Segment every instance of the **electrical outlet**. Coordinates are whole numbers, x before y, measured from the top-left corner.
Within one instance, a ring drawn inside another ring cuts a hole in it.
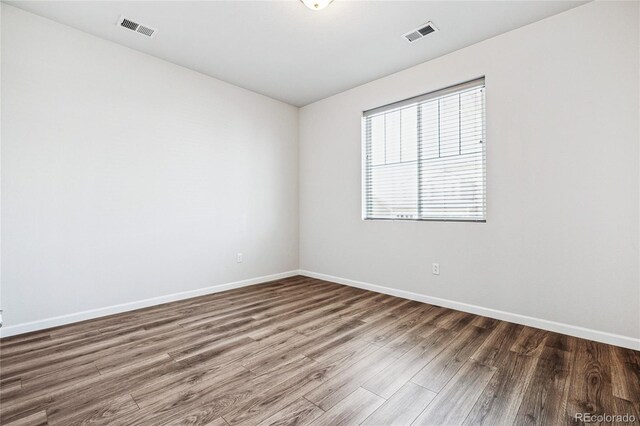
[[[243,263],[243,254],[241,253],[237,253],[236,258],[236,262],[239,263]]]
[[[440,272],[439,263],[433,263],[432,266],[432,274],[435,275],[440,275]]]

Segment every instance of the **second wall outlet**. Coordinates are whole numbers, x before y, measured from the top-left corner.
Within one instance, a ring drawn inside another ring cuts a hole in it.
[[[432,274],[436,275],[440,275],[440,270],[439,263],[432,263]]]
[[[236,262],[238,263],[242,263],[243,261],[243,254],[241,253],[237,253],[236,258]]]

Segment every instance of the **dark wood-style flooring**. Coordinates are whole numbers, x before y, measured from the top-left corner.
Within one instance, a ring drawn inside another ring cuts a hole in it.
[[[575,424],[574,413],[626,414],[640,418],[640,352],[589,341],[305,277],[293,277],[274,282],[186,300],[10,338],[0,341],[0,423],[4,425],[65,425],[90,424],[141,425],[283,425],[288,424],[339,425],[448,425]]]

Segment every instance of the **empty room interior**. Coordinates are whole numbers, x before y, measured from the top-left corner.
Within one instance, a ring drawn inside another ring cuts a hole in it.
[[[0,82],[1,204],[0,257],[0,424],[9,426],[68,425],[350,426],[429,425],[640,425],[640,1],[362,1],[348,0],[216,1],[1,1]]]

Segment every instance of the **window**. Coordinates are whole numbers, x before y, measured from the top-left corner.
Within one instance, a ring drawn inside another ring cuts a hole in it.
[[[364,112],[363,117],[363,219],[388,219],[462,221],[486,221],[486,156],[484,80],[483,78]]]

